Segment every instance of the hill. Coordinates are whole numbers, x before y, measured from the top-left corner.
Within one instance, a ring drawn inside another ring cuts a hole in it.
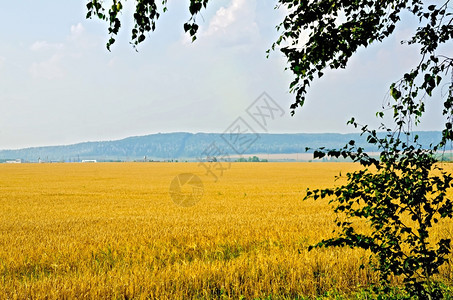
[[[121,140],[107,141],[87,142],[69,145],[36,147],[13,150],[0,150],[0,160],[20,159],[31,162],[44,161],[80,161],[84,159],[95,159],[101,161],[126,161],[147,159],[148,160],[195,160],[209,156],[217,156],[222,153],[231,157],[246,156],[254,154],[278,154],[305,153],[305,147],[316,148],[322,147],[331,148],[340,148],[352,139],[356,140],[358,145],[364,147],[366,151],[372,152],[378,150],[369,147],[364,138],[357,134],[319,133],[275,134],[245,134],[193,133],[180,132],[176,133],[153,134],[142,136],[129,137]],[[440,138],[441,132],[416,132],[420,137],[420,144],[427,146]]]

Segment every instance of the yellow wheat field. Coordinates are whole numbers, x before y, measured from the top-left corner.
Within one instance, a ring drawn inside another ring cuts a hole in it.
[[[377,275],[368,269],[358,270],[366,253],[349,249],[330,249],[307,251],[307,246],[332,235],[334,216],[325,201],[302,201],[306,188],[328,187],[334,184],[334,176],[358,167],[350,163],[233,163],[216,182],[198,163],[124,163],[66,164],[0,164],[0,299],[99,299],[135,299],[244,298],[292,298],[298,295],[312,297],[334,291],[343,294],[350,294],[373,281]],[[204,195],[200,202],[191,207],[181,207],[172,202],[169,193],[170,182],[180,173],[195,173],[204,183]],[[453,226],[446,224],[437,231],[439,236],[450,235]],[[441,279],[451,281],[451,270],[449,264],[442,269]]]

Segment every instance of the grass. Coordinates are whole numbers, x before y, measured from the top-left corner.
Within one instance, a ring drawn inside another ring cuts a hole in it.
[[[307,246],[332,235],[334,215],[325,201],[302,201],[306,188],[326,187],[334,184],[334,176],[358,167],[350,163],[233,163],[216,182],[196,163],[99,163],[91,164],[0,164],[0,299],[59,299],[66,298],[155,299],[216,299],[235,298],[288,299],[345,298],[366,299],[365,288],[377,278],[370,268],[358,269],[368,256],[366,252],[349,249],[319,249],[308,252]],[[197,205],[190,207],[179,207],[170,200],[169,185],[173,178],[180,173],[194,173],[203,180],[204,196]],[[447,290],[452,278],[451,265],[445,265],[440,276]],[[438,236],[451,236],[453,226],[449,222],[438,229]]]

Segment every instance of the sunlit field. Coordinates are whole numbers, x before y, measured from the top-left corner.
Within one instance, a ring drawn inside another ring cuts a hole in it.
[[[308,252],[308,246],[331,236],[335,218],[326,201],[302,201],[306,188],[332,187],[336,175],[359,167],[351,163],[235,163],[215,181],[213,177],[206,174],[204,168],[195,163],[68,163],[64,164],[0,164],[0,299],[57,299],[86,298],[135,299],[240,298],[286,298],[343,295],[357,295],[363,287],[375,281],[377,277],[369,268],[358,268],[369,257],[366,252],[350,249],[319,249]],[[175,204],[169,194],[170,183],[179,173],[195,173],[203,181],[204,195],[198,203],[191,207],[182,207]],[[437,236],[451,236],[453,225],[445,224],[436,231]],[[443,281],[450,282],[452,277],[450,265],[445,265],[440,276]]]

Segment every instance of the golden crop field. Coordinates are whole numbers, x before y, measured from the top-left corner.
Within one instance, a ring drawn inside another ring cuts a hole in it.
[[[351,163],[233,163],[217,181],[205,174],[204,169],[196,163],[68,163],[64,164],[0,164],[0,299],[133,299],[252,298],[293,298],[297,296],[314,297],[334,292],[349,295],[377,278],[369,268],[359,270],[359,266],[367,256],[363,251],[344,249],[318,249],[308,252],[308,246],[332,235],[334,215],[325,201],[302,201],[306,188],[328,187],[334,185],[334,176],[359,167]],[[170,183],[179,173],[195,173],[203,181],[204,195],[196,205],[189,207],[178,206],[171,200],[169,192]],[[452,278],[450,265],[445,265],[440,275],[442,279],[450,282]],[[438,231],[439,236],[450,235],[453,225],[445,224]]]

